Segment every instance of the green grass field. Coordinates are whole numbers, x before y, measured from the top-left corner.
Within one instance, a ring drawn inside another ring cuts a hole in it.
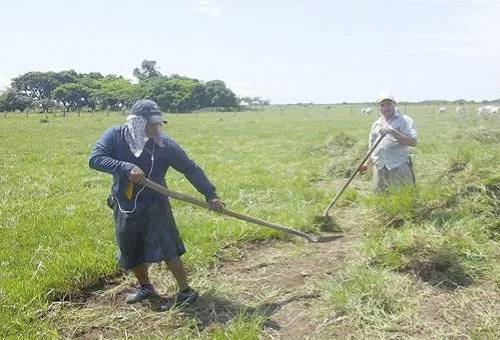
[[[353,222],[345,231],[360,235],[358,247],[360,254],[340,276],[322,283],[323,303],[317,313],[342,316],[342,322],[325,327],[325,334],[343,334],[347,329],[361,336],[371,334],[387,337],[400,326],[395,334],[418,336],[405,328],[415,317],[416,310],[424,307],[423,292],[437,285],[461,295],[466,302],[481,291],[498,297],[500,284],[499,253],[500,211],[500,120],[479,119],[471,106],[464,118],[452,113],[436,116],[430,106],[409,106],[405,109],[416,121],[420,139],[414,155],[418,188],[395,191],[388,196],[379,197],[364,190],[349,189],[342,204],[337,209],[351,209]],[[112,218],[105,201],[110,189],[111,176],[88,169],[88,156],[97,139],[108,126],[122,123],[125,117],[116,113],[85,114],[66,117],[49,117],[48,123],[39,122],[43,115],[9,114],[0,120],[1,153],[0,160],[0,337],[58,337],[57,322],[47,316],[48,306],[55,301],[78,295],[82,288],[99,284],[101,278],[117,276]],[[348,173],[366,149],[368,131],[375,116],[360,116],[358,107],[340,106],[274,107],[261,111],[233,113],[201,113],[169,116],[166,130],[204,170],[230,209],[312,232],[319,232],[312,222],[323,210]],[[219,250],[238,246],[250,241],[284,237],[277,232],[220,216],[174,200],[174,213],[188,250],[184,258],[192,275],[210,269],[218,259]],[[473,324],[468,326],[465,335],[475,338],[499,337],[498,302],[469,312],[477,315]],[[257,337],[263,320],[241,318],[228,325],[222,326],[203,336],[216,338]],[[201,197],[180,174],[170,169],[167,180],[171,189]],[[458,336],[451,327],[435,326],[435,337]],[[423,328],[428,326],[425,319],[414,321]],[[369,179],[366,175],[359,182],[367,184]],[[395,289],[388,291],[387,282]]]

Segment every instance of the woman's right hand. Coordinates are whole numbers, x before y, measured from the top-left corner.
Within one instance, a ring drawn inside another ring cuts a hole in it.
[[[130,170],[129,176],[129,180],[136,184],[141,184],[144,182],[145,176],[144,172],[138,167],[136,166],[135,165],[131,171]]]

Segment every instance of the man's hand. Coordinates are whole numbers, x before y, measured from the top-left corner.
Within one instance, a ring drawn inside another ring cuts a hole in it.
[[[129,176],[128,176],[131,181],[136,184],[141,184],[144,182],[145,176],[144,172],[138,167],[136,166],[135,165],[131,171],[130,170]]]
[[[404,145],[412,146],[412,147],[416,146],[416,139],[413,138],[408,136],[396,129],[392,128],[388,126],[379,130],[379,135],[380,133],[383,137],[387,134],[391,134],[398,142],[403,144]]]
[[[383,136],[390,134],[397,138],[400,134],[401,133],[397,130],[389,126],[382,128],[379,130],[379,134],[380,134]]]
[[[207,202],[209,206],[210,210],[216,211],[217,212],[221,212],[225,207],[225,205],[220,199],[216,198],[217,199],[212,199]]]

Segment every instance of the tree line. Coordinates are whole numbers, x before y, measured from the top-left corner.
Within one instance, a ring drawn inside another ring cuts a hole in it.
[[[240,101],[222,80],[213,80],[205,82],[196,79],[173,74],[169,76],[161,74],[155,60],[144,60],[140,67],[133,69],[133,74],[139,82],[134,83],[118,75],[103,75],[99,72],[79,73],[73,70],[57,72],[28,72],[13,79],[10,87],[0,95],[0,112],[18,111],[22,112],[29,108],[34,108],[46,113],[61,107],[65,112],[74,111],[79,111],[85,108],[93,111],[98,110],[109,110],[114,111],[127,109],[138,99],[146,98],[156,101],[163,111],[183,113],[205,108],[216,108],[222,110],[238,109]],[[255,105],[261,104],[261,98],[244,98]]]

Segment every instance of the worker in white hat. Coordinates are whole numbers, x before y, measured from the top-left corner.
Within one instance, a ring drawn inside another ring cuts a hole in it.
[[[373,165],[373,187],[376,192],[385,192],[391,187],[397,185],[415,185],[415,179],[412,162],[409,153],[411,147],[415,147],[417,143],[417,132],[414,121],[408,116],[398,112],[394,95],[389,92],[381,92],[376,99],[380,109],[380,117],[373,123],[369,137],[369,149],[371,149],[379,137],[384,137],[373,152],[367,163],[361,169],[361,171],[366,171],[370,165]]]

